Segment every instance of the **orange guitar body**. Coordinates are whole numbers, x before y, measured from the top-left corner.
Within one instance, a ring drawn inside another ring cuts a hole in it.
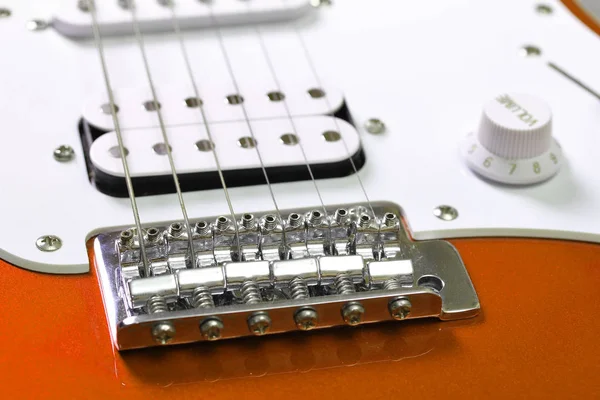
[[[77,276],[38,275],[0,262],[2,278],[0,318],[3,324],[0,354],[3,369],[0,390],[4,398],[100,398],[146,399],[167,396],[171,398],[257,398],[277,394],[277,398],[319,398],[323,396],[373,398],[450,396],[479,398],[546,397],[600,397],[600,347],[597,342],[600,308],[596,289],[600,278],[600,245],[582,243],[519,239],[453,240],[463,258],[480,298],[483,312],[474,319],[455,322],[424,320],[301,333],[117,353],[112,346],[95,273]]]

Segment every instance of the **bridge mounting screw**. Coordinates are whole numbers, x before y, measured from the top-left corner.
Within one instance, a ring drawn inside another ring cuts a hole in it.
[[[385,132],[386,130],[386,126],[383,121],[380,120],[375,118],[370,118],[365,124],[365,128],[369,133],[374,134],[381,134]]]
[[[307,331],[316,328],[318,321],[318,315],[317,311],[311,308],[301,308],[295,313],[294,318],[296,325],[300,330]]]
[[[365,311],[363,305],[357,302],[350,302],[345,305],[342,309],[342,316],[345,323],[351,326],[355,326],[360,324],[363,320],[363,315],[364,317]]]
[[[174,337],[176,332],[174,326],[171,322],[165,321],[167,322],[160,322],[154,325],[151,332],[153,337],[156,342],[163,345],[171,342]]]
[[[53,155],[56,161],[62,162],[66,162],[71,161],[74,157],[75,153],[73,148],[71,146],[65,145],[61,145],[54,150]]]
[[[266,312],[256,312],[249,317],[247,322],[249,330],[254,334],[258,336],[261,336],[269,332],[272,324],[272,320]]]
[[[222,331],[224,330],[224,326],[223,322],[219,319],[214,317],[209,317],[203,321],[200,325],[200,330],[202,335],[205,340],[212,341],[219,340],[222,336]]]
[[[389,311],[391,316],[396,320],[402,320],[408,317],[410,313],[412,308],[412,304],[408,299],[404,298],[400,298],[392,301],[389,305]]]

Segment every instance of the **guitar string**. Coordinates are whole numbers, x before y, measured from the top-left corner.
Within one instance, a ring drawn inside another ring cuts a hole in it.
[[[188,215],[175,166],[174,160],[172,154],[172,149],[170,145],[161,109],[149,64],[143,35],[140,26],[137,14],[137,6],[135,0],[125,0],[131,14],[133,29],[143,61],[146,76],[151,92],[155,112],[156,111],[161,132],[166,151],[177,196],[187,232],[190,255],[190,260],[193,260],[195,255],[193,243],[193,237]]]
[[[182,33],[180,24],[176,14],[174,1],[170,0],[163,5],[170,8],[173,27],[175,33],[177,37],[184,61],[189,79],[193,89],[194,95],[199,103],[198,107],[201,117],[204,122],[208,139],[211,144],[212,153],[217,169],[218,174],[233,223],[236,235],[237,249],[240,258],[242,255],[241,246],[239,238],[239,227],[229,192],[215,147],[211,129],[206,113],[201,103],[200,93],[193,71],[186,44]]]
[[[125,176],[125,180],[139,241],[141,257],[145,276],[149,276],[149,267],[141,221],[128,164],[126,151],[124,145],[123,137],[116,108],[114,95],[106,61],[103,41],[98,22],[95,0],[88,0],[87,5],[92,18],[92,26],[95,45],[98,51],[99,55],[105,88],[108,96],[112,119],[115,130],[123,168]]]
[[[247,110],[244,104],[244,100],[242,100],[240,105],[254,145],[269,192],[271,197],[278,217],[285,233],[286,223],[283,218],[274,193],[261,153],[259,149],[259,144],[256,139],[249,117]],[[213,9],[213,5],[212,3],[208,5],[209,9],[209,15],[213,25],[216,29],[216,34],[227,68],[228,72],[237,95],[241,96],[239,84],[234,72],[229,55],[225,46],[222,31],[214,14]],[[284,246],[285,244],[285,235],[283,235]]]

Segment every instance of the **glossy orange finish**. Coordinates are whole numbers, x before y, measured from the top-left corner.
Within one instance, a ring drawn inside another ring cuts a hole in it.
[[[516,239],[453,240],[462,255],[480,297],[483,312],[477,318],[461,322],[416,321],[256,338],[118,353],[113,352],[95,273],[77,276],[56,276],[33,273],[0,262],[0,320],[2,324],[0,347],[0,398],[158,398],[253,398],[266,395],[275,398],[367,397],[371,398],[458,397],[600,397],[600,346],[598,342],[600,306],[597,293],[600,282],[600,245],[571,242]]]
[[[579,4],[577,0],[562,0],[563,3],[568,7],[571,12],[592,30],[600,35],[600,22],[596,20],[585,12]]]

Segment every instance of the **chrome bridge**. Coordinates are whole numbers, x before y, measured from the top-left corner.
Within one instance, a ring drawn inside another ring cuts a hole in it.
[[[300,330],[304,331],[346,324],[353,326],[380,321],[435,317],[445,321],[476,316],[480,308],[477,295],[459,255],[452,245],[444,241],[411,242],[400,219],[400,208],[388,203],[378,203],[372,208],[361,205],[282,211],[281,216],[274,214],[242,214],[233,221],[227,216],[218,216],[195,222],[189,229],[178,221],[167,227],[146,227],[141,237],[133,228],[100,234],[94,240],[96,266],[114,346],[121,350]],[[139,240],[144,240],[147,263],[142,262]]]

